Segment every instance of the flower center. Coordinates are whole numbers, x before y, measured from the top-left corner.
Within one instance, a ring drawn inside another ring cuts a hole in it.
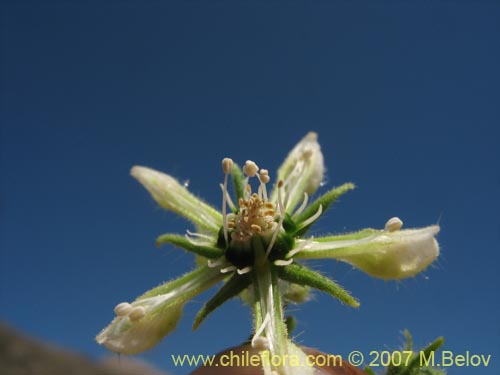
[[[262,255],[273,260],[283,258],[293,244],[293,239],[285,240],[286,234],[282,227],[285,214],[280,195],[277,204],[270,202],[267,196],[266,184],[270,181],[267,170],[263,169],[259,170],[258,166],[253,161],[247,161],[243,169],[245,175],[244,184],[244,196],[239,199],[237,213],[226,214],[226,203],[231,201],[227,192],[227,177],[231,172],[233,165],[232,160],[225,158],[222,163],[224,172],[226,176],[223,187],[223,226],[220,233],[218,245],[225,248],[225,258],[239,269],[253,266],[257,253],[257,246]],[[256,177],[260,182],[257,193],[253,193],[249,182],[252,177]],[[283,183],[278,183],[278,189],[282,188]]]
[[[277,224],[275,221],[275,208],[274,204],[266,201],[254,193],[247,199],[239,199],[239,210],[237,214],[228,216],[227,226],[230,232],[231,243],[236,242],[249,242],[254,235],[260,235],[264,237],[271,235],[274,230],[276,230]]]

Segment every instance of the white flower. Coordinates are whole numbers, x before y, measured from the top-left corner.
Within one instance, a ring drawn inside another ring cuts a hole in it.
[[[296,257],[305,259],[310,258],[333,258],[349,263],[372,276],[384,279],[401,279],[414,276],[427,268],[439,255],[439,247],[435,237],[439,231],[439,226],[435,225],[424,228],[418,229],[389,231],[385,230],[365,230],[358,233],[341,236],[320,238],[308,243]]]
[[[115,307],[116,319],[97,336],[97,342],[118,353],[135,354],[154,346],[160,339],[175,328],[180,318],[184,303],[224,279],[224,284],[196,315],[194,329],[214,310],[233,297],[241,296],[254,308],[255,328],[252,344],[260,350],[268,350],[273,355],[285,356],[301,351],[289,340],[284,318],[284,302],[294,303],[307,300],[308,289],[314,288],[330,294],[346,304],[358,308],[359,302],[334,281],[299,263],[302,258],[332,258],[347,262],[373,276],[385,279],[399,279],[416,275],[434,261],[439,254],[439,248],[435,237],[439,230],[437,226],[401,231],[402,221],[397,218],[390,219],[382,230],[368,229],[345,235],[314,238],[305,236],[312,224],[322,216],[337,198],[353,188],[353,184],[347,183],[326,192],[311,202],[309,198],[320,186],[324,172],[323,156],[315,133],[310,132],[291,151],[278,171],[278,177],[273,189],[268,192],[271,179],[268,170],[260,168],[255,162],[248,159],[241,170],[230,158],[223,158],[222,208],[219,212],[193,195],[173,177],[145,167],[134,167],[130,173],[142,183],[159,205],[184,217],[194,224],[196,232],[187,231],[184,236],[168,233],[158,237],[157,244],[171,244],[196,254],[198,267],[194,271],[154,289],[130,303],[120,303]],[[307,375],[313,369],[295,368],[284,365],[264,367],[266,373]],[[235,192],[233,199],[227,188],[231,177]]]

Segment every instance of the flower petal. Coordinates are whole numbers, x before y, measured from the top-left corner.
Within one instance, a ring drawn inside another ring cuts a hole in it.
[[[226,275],[221,274],[219,268],[200,267],[194,271],[186,274],[178,279],[171,281],[151,290],[138,298],[130,304],[124,303],[119,304],[115,310],[118,316],[96,337],[97,342],[112,351],[124,354],[137,354],[153,347],[166,335],[175,329],[180,319],[184,305],[188,300],[201,293],[223,279]]]
[[[311,195],[315,192],[322,182],[324,175],[324,167],[323,156],[317,138],[316,132],[309,132],[291,151],[278,171],[278,180],[284,181],[284,199],[287,213],[291,213],[296,206],[304,197],[304,192]],[[277,198],[277,189],[274,189],[271,200],[275,201]]]
[[[131,175],[137,179],[150,193],[157,203],[164,208],[172,211],[186,218],[196,225],[199,229],[208,231],[217,234],[222,224],[222,215],[216,210],[192,194],[174,178],[168,175],[146,167],[138,166],[134,166],[131,170]]]
[[[372,276],[384,279],[401,279],[414,276],[428,267],[439,256],[439,246],[435,238],[440,226],[435,225],[419,229],[400,230],[391,232],[387,231],[367,230],[348,235],[318,239],[305,246],[295,257],[300,258],[333,258],[349,263]],[[300,240],[296,246],[300,246]]]

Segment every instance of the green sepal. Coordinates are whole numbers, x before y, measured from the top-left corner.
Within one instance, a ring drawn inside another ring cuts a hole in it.
[[[403,333],[405,337],[406,340],[404,350],[408,351],[412,351],[413,349],[413,339],[411,334],[406,328]]]
[[[224,255],[224,251],[216,247],[195,245],[193,244],[183,236],[174,234],[165,234],[158,237],[155,244],[159,247],[164,244],[171,244],[175,246],[179,247],[196,254],[210,259],[215,259],[220,257]]]
[[[244,183],[244,179],[245,179],[241,170],[239,166],[235,163],[234,162],[233,167],[231,172],[232,174],[232,178],[236,199],[236,200],[235,204],[238,209],[239,207],[239,200],[244,198],[244,190],[245,188]]]
[[[226,302],[230,299],[236,296],[246,289],[251,284],[252,278],[250,273],[242,275],[235,273],[217,292],[203,307],[197,314],[192,328],[195,331],[198,327],[210,313]]]
[[[289,335],[295,330],[297,325],[297,321],[295,317],[293,316],[287,316],[285,319],[285,323],[287,331]]]
[[[274,266],[279,277],[284,280],[301,285],[305,285],[327,293],[337,298],[344,303],[353,307],[359,307],[359,302],[354,298],[343,288],[332,280],[302,265],[294,263],[287,266]]]
[[[439,349],[444,344],[444,340],[441,336],[424,349],[413,353],[406,367],[404,364],[397,366],[393,365],[389,365],[386,371],[386,375],[443,375],[444,373],[442,370],[428,366],[422,365],[421,360],[423,358],[428,358],[431,354]],[[413,351],[412,335],[406,330],[404,332],[406,339],[404,350],[407,351]]]
[[[301,228],[301,224],[311,217],[316,214],[321,206],[322,208],[322,215],[326,212],[329,207],[342,195],[356,187],[353,183],[346,183],[338,187],[332,189],[324,194],[318,198],[312,203],[295,219],[295,223],[297,224],[298,230],[296,233],[297,236],[300,236],[307,232],[311,224]]]
[[[283,227],[285,231],[285,232],[293,234],[298,230],[297,226],[290,214],[286,213],[283,221]]]
[[[432,367],[427,367],[421,368],[421,357],[424,356],[427,358],[429,357],[431,353],[436,352],[444,343],[444,337],[439,337],[431,343],[425,348],[415,355],[411,360],[407,367],[407,372],[400,373],[406,375],[420,374],[422,370],[429,370],[428,372],[431,374],[441,374],[444,373],[437,369],[433,369]]]

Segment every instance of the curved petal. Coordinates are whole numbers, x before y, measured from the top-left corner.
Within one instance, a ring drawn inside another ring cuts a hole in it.
[[[194,271],[186,274],[179,278],[161,285],[151,290],[138,298],[130,304],[126,303],[119,304],[115,310],[118,316],[103,330],[96,336],[96,341],[112,351],[124,354],[137,354],[153,347],[166,335],[174,330],[181,317],[184,304],[195,296],[201,293],[223,279],[228,275],[221,274],[219,268],[200,267]]]
[[[217,234],[222,224],[222,215],[216,210],[192,194],[174,178],[168,175],[146,167],[138,166],[134,166],[131,170],[131,175],[137,179],[150,193],[154,200],[165,209],[170,210],[186,218],[196,225],[196,227],[202,230],[207,230],[213,233]]]
[[[283,180],[284,198],[287,213],[292,213],[297,204],[304,198],[304,193],[311,195],[315,192],[322,182],[324,175],[324,166],[323,157],[319,143],[317,141],[317,133],[313,132],[309,132],[291,151],[281,166],[278,171],[278,181]],[[277,190],[275,188],[271,198],[274,202],[277,198]]]
[[[414,276],[429,266],[439,256],[439,246],[435,238],[440,226],[435,225],[419,229],[400,230],[391,232],[387,231],[367,230],[344,236],[321,238],[306,245],[295,257],[300,258],[333,258],[349,263],[372,276],[384,279],[401,279]],[[297,241],[299,247],[301,241]]]

